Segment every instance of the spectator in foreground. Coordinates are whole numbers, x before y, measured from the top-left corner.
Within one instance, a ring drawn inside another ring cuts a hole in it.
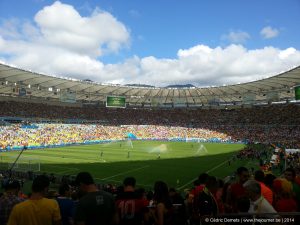
[[[169,196],[169,192],[168,187],[166,183],[162,181],[156,181],[154,185],[154,197],[153,195],[154,205],[156,207],[150,210],[150,215],[154,220],[154,224],[157,225],[172,225],[174,224],[173,220],[173,216],[172,213],[173,209],[170,197]]]
[[[255,171],[255,180],[260,183],[261,189],[261,193],[264,198],[272,205],[273,203],[273,191],[267,186],[263,183],[265,178],[264,172],[260,170],[256,170],[258,171]]]
[[[62,219],[62,225],[74,225],[73,220],[75,204],[73,200],[70,199],[70,186],[67,184],[61,184],[59,188],[59,195],[56,199],[59,205],[61,215]]]
[[[296,200],[294,198],[292,191],[292,183],[287,180],[284,178],[276,178],[273,182],[273,189],[275,194],[274,203],[274,208],[279,212],[297,212],[297,208],[298,209]]]
[[[253,180],[249,180],[243,184],[244,187],[248,197],[250,198],[250,207],[248,212],[250,213],[261,214],[262,217],[275,217],[278,215],[269,215],[267,214],[273,213],[277,213],[275,209],[273,207],[261,194],[261,187],[259,183],[257,181]]]
[[[287,168],[284,172],[284,177],[289,181],[292,183],[292,190],[298,205],[299,207],[300,205],[300,187],[295,181],[296,177],[296,173],[295,169],[291,168]]]
[[[218,182],[215,176],[209,176],[206,181],[205,187],[203,191],[199,194],[198,198],[198,209],[200,217],[215,216],[217,216],[219,213],[218,204],[215,197],[214,197],[216,192],[218,189]]]
[[[75,224],[80,225],[107,225],[112,224],[117,222],[115,204],[113,196],[109,193],[98,189],[94,182],[92,176],[87,172],[80,172],[77,176],[75,181],[83,195],[80,199],[78,203],[77,207],[75,211],[75,217],[74,215]]]
[[[226,200],[227,206],[231,206],[232,208],[232,212],[237,212],[237,205],[238,199],[243,197],[246,195],[244,186],[243,185],[249,178],[249,172],[247,168],[243,167],[239,167],[237,170],[238,181],[235,183],[230,184],[227,190]]]
[[[148,202],[146,199],[142,198],[141,194],[136,192],[135,189],[136,181],[134,177],[128,177],[124,179],[123,184],[123,191],[117,195],[116,200],[116,205],[118,209],[118,215],[120,220],[119,224],[124,225],[139,225],[143,224],[145,216],[145,214],[147,211]]]
[[[18,194],[20,190],[20,184],[19,182],[15,180],[10,180],[12,181],[8,181],[4,187],[5,191],[3,195],[0,199],[0,224],[7,224],[10,213],[14,206],[15,205],[23,201],[22,200],[22,199],[18,197]]]
[[[23,202],[16,205],[13,209],[9,218],[8,225],[52,225],[61,225],[61,217],[58,204],[55,200],[45,198],[46,194],[47,194],[50,182],[48,177],[44,175],[39,175],[33,180],[32,187],[32,193],[29,199]]]
[[[181,195],[181,194],[177,192],[175,188],[170,188],[169,190],[169,194],[171,202],[173,206],[174,225],[182,225],[186,224],[187,218],[186,206],[185,205],[184,199]]]

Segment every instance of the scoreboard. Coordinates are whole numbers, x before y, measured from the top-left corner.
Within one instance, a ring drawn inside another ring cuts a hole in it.
[[[106,107],[112,107],[121,108],[125,108],[126,106],[126,98],[122,96],[107,96],[106,101]]]

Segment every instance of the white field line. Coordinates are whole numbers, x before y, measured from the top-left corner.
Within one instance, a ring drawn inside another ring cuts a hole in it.
[[[204,173],[209,173],[215,170],[223,165],[223,164],[228,163],[228,160],[225,161],[221,163],[209,170]],[[199,178],[197,177],[191,180],[185,184],[179,187],[178,186],[178,190],[180,190],[185,187],[189,185],[195,181],[195,179]]]
[[[148,165],[134,169],[125,171],[126,172],[119,173],[112,176],[106,177],[100,180],[107,180],[111,178],[116,177],[120,175],[126,174],[132,172],[144,169],[145,168],[151,167]]]

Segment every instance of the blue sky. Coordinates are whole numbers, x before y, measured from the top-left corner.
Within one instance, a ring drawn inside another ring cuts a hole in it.
[[[300,64],[300,0],[229,0],[225,1],[217,0],[154,0],[150,1],[142,0],[105,0],[101,1],[87,0],[67,1],[33,0],[0,0],[0,62],[42,73],[81,79],[89,79],[100,82],[125,84],[130,83],[144,83],[159,86],[170,84],[179,84],[190,83],[200,86],[218,85],[239,83],[256,80],[282,72]]]

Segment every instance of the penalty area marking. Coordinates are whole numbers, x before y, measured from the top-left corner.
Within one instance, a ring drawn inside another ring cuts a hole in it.
[[[151,167],[148,165],[134,169],[125,171],[126,172],[119,173],[112,176],[106,177],[100,180],[109,180],[111,178],[119,176],[125,174],[136,171],[141,170],[145,168]]]
[[[226,163],[228,163],[228,160],[225,161],[219,164],[211,169],[206,171],[205,173],[209,173],[215,170],[220,167]],[[188,182],[180,187],[178,187],[178,190],[180,190],[185,187],[189,185],[195,181],[195,179],[199,178],[197,177],[193,179]]]

